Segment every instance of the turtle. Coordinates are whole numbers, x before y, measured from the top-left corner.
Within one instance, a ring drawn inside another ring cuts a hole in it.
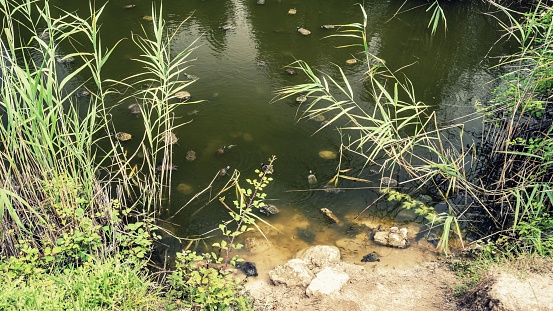
[[[128,109],[131,115],[137,116],[137,117],[141,115],[142,113],[142,111],[139,104],[137,103],[135,103],[128,106]]]
[[[136,7],[136,5],[134,4],[130,4],[126,5],[123,5],[122,8],[125,9],[132,9]]]
[[[261,163],[261,171],[267,174],[273,174],[274,172],[274,170],[273,165],[269,164],[267,164]]]
[[[285,68],[285,72],[290,75],[294,75],[296,74],[295,70],[291,68],[287,68],[286,70]]]
[[[189,161],[194,161],[196,158],[196,152],[192,150],[189,150],[186,154],[186,160]]]
[[[289,15],[295,15],[297,12],[296,8],[291,8],[293,9],[289,9],[288,12]]]
[[[70,63],[74,61],[74,58],[71,56],[64,56],[66,57],[61,56],[57,55],[59,56],[55,56],[55,58],[57,62],[62,64],[65,63]]]
[[[258,272],[255,263],[251,262],[242,262],[244,263],[239,263],[235,266],[239,269],[245,273],[246,277],[248,277],[252,276],[256,277],[258,276]]]
[[[355,64],[357,63],[357,59],[353,58],[354,59],[350,59],[346,60],[346,64],[351,65]]]
[[[185,73],[184,74],[185,78],[188,80],[194,80],[194,81],[199,79],[200,78],[194,75]]]
[[[226,148],[226,146],[222,146],[222,147],[217,149],[215,152],[216,155],[221,155],[225,153],[226,151],[227,146]]]
[[[221,25],[219,28],[226,31],[229,30],[235,29],[236,27],[230,24],[223,24],[225,25]]]
[[[262,206],[260,206],[259,211],[259,212],[268,216],[277,214],[279,213],[279,209],[275,206],[271,204],[262,203]]]
[[[319,122],[325,121],[325,119],[324,115],[320,114],[319,115],[315,115],[310,117],[309,119],[314,121]]]
[[[335,25],[334,25],[324,24],[326,25],[322,25],[321,28],[324,29],[328,30],[330,29],[334,29],[335,27]]]
[[[316,184],[318,183],[316,182],[318,182],[316,177],[314,173],[310,170],[309,173],[308,177],[307,177],[309,185],[312,186]]]
[[[301,104],[307,101],[307,96],[305,95],[301,95],[297,97],[296,97],[295,101],[300,104]]]
[[[124,132],[118,132],[114,135],[117,140],[122,141],[127,141],[131,139],[132,137],[132,135],[128,133]]]
[[[298,27],[297,30],[299,33],[305,36],[309,35],[310,34],[312,33],[308,30],[302,27]]]
[[[178,142],[178,138],[177,137],[174,133],[170,131],[167,131],[162,134],[163,141],[164,139],[165,144],[170,145],[176,144]]]
[[[381,182],[382,185],[388,187],[394,187],[398,185],[398,184],[397,180],[393,179],[389,177],[382,177]]]
[[[81,90],[83,91],[78,91],[74,94],[77,98],[89,96],[90,94],[91,93],[87,90]]]
[[[224,176],[228,174],[228,170],[230,169],[230,166],[228,166],[219,170],[219,176]]]
[[[38,36],[40,39],[44,40],[49,39],[50,35],[50,33],[48,29],[46,29],[42,31]]]
[[[341,192],[341,190],[337,188],[333,185],[326,185],[323,187],[323,191],[327,193],[337,193]]]
[[[182,101],[186,101],[186,100],[190,99],[191,95],[188,91],[180,91],[176,93],[175,92],[174,96]]]
[[[370,254],[365,255],[361,261],[362,262],[380,262],[380,261],[379,257],[377,253],[373,251],[374,252],[368,253]]]
[[[194,110],[192,111],[187,113],[187,115],[192,116],[190,115],[194,115],[200,112],[198,111],[200,110]]]
[[[175,171],[177,170],[177,166],[172,164],[161,164],[156,166],[156,171],[160,172],[163,171]]]

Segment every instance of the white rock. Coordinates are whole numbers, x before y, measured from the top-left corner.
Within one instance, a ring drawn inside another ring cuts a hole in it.
[[[306,291],[307,296],[324,295],[328,295],[339,291],[346,283],[350,278],[347,273],[336,271],[334,268],[327,267],[317,273],[316,278],[313,279],[307,288]]]
[[[341,257],[339,249],[336,246],[319,245],[313,246],[306,249],[302,250],[297,253],[296,258],[299,258],[305,261],[310,269],[314,271],[315,273],[332,264],[340,262]]]
[[[290,260],[286,263],[284,265],[280,265],[269,271],[269,277],[272,282],[276,285],[280,284],[284,284],[288,287],[297,286],[305,286],[309,285],[311,281],[316,277],[310,270],[304,260],[295,258]]]

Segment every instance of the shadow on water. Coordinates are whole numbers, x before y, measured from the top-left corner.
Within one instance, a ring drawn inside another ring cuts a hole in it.
[[[380,224],[402,224],[419,230],[415,215],[392,204],[381,202],[370,208],[355,223],[352,218],[379,197],[378,189],[349,190],[333,194],[322,191],[311,191],[307,178],[310,170],[316,172],[320,189],[336,174],[338,160],[320,158],[319,152],[325,150],[339,152],[340,134],[333,126],[313,135],[321,123],[307,119],[296,120],[301,113],[293,99],[271,104],[275,90],[289,85],[308,82],[303,75],[288,75],[283,69],[297,59],[303,59],[319,71],[338,73],[335,63],[341,66],[352,82],[356,96],[363,99],[363,65],[346,66],[345,60],[358,56],[356,48],[334,49],[338,45],[353,43],[342,38],[321,39],[335,33],[337,29],[323,30],[320,25],[362,22],[362,17],[356,1],[330,0],[323,3],[317,0],[295,1],[267,1],[265,5],[258,5],[253,1],[192,1],[164,0],[163,5],[168,28],[175,29],[187,17],[192,16],[180,29],[172,48],[176,54],[200,36],[199,44],[187,73],[200,78],[186,90],[192,94],[192,100],[204,100],[200,104],[184,105],[176,110],[177,122],[191,122],[175,130],[179,143],[174,146],[174,164],[180,168],[172,176],[173,196],[166,203],[164,215],[168,217],[181,210],[171,221],[176,224],[167,228],[178,236],[198,235],[216,227],[228,214],[217,200],[203,207],[224,183],[221,179],[215,182],[213,190],[183,208],[195,193],[205,189],[219,169],[229,166],[241,172],[243,178],[255,178],[254,170],[272,155],[276,155],[274,180],[266,190],[268,197],[282,211],[267,220],[278,230],[268,228],[266,233],[271,242],[289,250],[279,250],[285,258],[301,247],[314,244],[335,244],[351,235],[360,236]],[[364,2],[370,18],[368,39],[371,52],[383,59],[392,70],[400,69],[412,80],[418,97],[438,112],[439,121],[444,123],[473,111],[473,101],[484,101],[490,88],[484,84],[498,74],[489,69],[491,44],[500,36],[494,18],[480,13],[485,10],[484,4],[477,2],[444,3],[448,22],[447,36],[441,31],[433,38],[426,26],[429,15],[423,8],[413,10],[403,7],[397,15],[400,3],[373,0]],[[143,16],[152,14],[150,2],[138,4],[133,10],[124,10],[117,4],[109,3],[103,16],[102,39],[109,45],[149,27]],[[126,39],[114,55],[106,74],[115,80],[139,72],[142,65],[132,61],[140,52]],[[143,130],[141,121],[128,113],[129,102],[113,108],[115,127],[140,138]],[[352,176],[369,179],[371,184],[341,180],[338,186],[343,188],[378,187],[380,175],[368,175],[368,168],[362,172],[363,161],[346,158],[341,168],[353,167]],[[343,227],[329,224],[320,210],[324,206],[351,225]],[[66,9],[87,12],[87,3],[60,3]],[[303,36],[296,31],[297,26],[311,29],[311,35]],[[123,146],[132,152],[138,147],[136,142],[131,141]],[[189,151],[195,151],[196,159],[191,162],[185,158]],[[291,7],[297,8],[297,15],[286,14]],[[225,31],[219,27],[226,23],[233,28]],[[233,146],[222,154],[216,152],[223,147]],[[492,53],[503,54],[501,47]],[[476,127],[467,130],[479,131]]]

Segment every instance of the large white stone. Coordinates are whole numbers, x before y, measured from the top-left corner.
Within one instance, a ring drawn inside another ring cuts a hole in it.
[[[313,279],[305,291],[308,296],[321,295],[328,295],[339,291],[346,283],[350,278],[347,273],[336,271],[334,268],[327,267],[317,273],[316,278]]]
[[[339,263],[341,258],[340,251],[336,246],[318,245],[317,246],[313,246],[298,252],[296,257],[304,260],[312,271],[317,272],[326,267],[332,264]]]
[[[272,282],[276,285],[280,284],[284,284],[289,287],[296,286],[308,286],[315,276],[310,270],[304,260],[295,258],[297,259],[292,259],[283,265],[280,265],[269,271],[269,277]]]

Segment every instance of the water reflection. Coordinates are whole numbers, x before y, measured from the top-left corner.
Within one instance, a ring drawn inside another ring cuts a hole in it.
[[[328,0],[322,4],[318,0],[269,2],[260,6],[254,1],[192,1],[164,0],[163,5],[169,31],[177,29],[183,20],[191,16],[179,29],[172,47],[173,54],[180,52],[200,37],[187,73],[200,78],[186,90],[201,103],[179,107],[176,111],[177,122],[192,122],[174,130],[179,142],[174,147],[174,164],[180,168],[173,175],[173,197],[165,203],[167,217],[182,209],[172,220],[180,226],[169,229],[176,234],[185,236],[204,233],[228,216],[223,207],[217,202],[204,206],[224,184],[224,179],[217,179],[212,191],[183,208],[194,194],[206,188],[215,174],[226,166],[241,171],[244,178],[255,178],[253,171],[273,154],[278,156],[273,182],[267,189],[268,198],[275,199],[282,213],[270,218],[271,224],[295,238],[291,249],[308,244],[340,239],[348,229],[329,225],[319,210],[323,207],[329,208],[340,218],[350,220],[380,195],[376,189],[351,190],[333,194],[310,189],[307,179],[310,170],[315,171],[321,187],[335,176],[339,160],[319,157],[320,150],[339,151],[340,136],[333,125],[313,135],[322,124],[310,119],[295,120],[300,112],[294,98],[270,105],[276,89],[293,84],[308,82],[303,75],[287,75],[283,69],[297,59],[305,60],[314,68],[335,76],[340,72],[335,64],[342,66],[353,85],[356,96],[370,109],[371,102],[364,95],[363,75],[365,68],[362,64],[346,66],[345,61],[359,55],[356,48],[335,49],[334,46],[354,43],[344,38],[323,38],[336,33],[339,29],[322,29],[320,25],[362,22],[362,17],[356,1]],[[384,59],[392,70],[401,69],[413,82],[418,98],[438,110],[441,123],[471,112],[471,101],[484,98],[487,90],[481,86],[496,74],[487,70],[483,61],[498,36],[493,18],[479,13],[482,3],[444,3],[449,25],[447,36],[440,32],[431,38],[425,22],[429,16],[422,9],[410,10],[405,6],[398,15],[399,2],[367,0],[369,50],[375,55]],[[109,2],[103,17],[102,34],[105,44],[110,45],[134,33],[150,32],[150,23],[141,17],[152,14],[150,3],[141,3],[131,10],[122,10],[120,6]],[[117,79],[140,72],[141,65],[131,60],[140,54],[129,39],[121,43],[106,71],[110,78]],[[368,210],[363,216],[405,222],[415,219],[414,214],[401,210],[395,205],[383,202]],[[142,130],[140,120],[129,114],[127,102],[113,109],[114,119],[124,124],[126,131],[138,137]],[[366,163],[346,154],[340,168],[352,168],[351,176],[369,179],[375,188],[379,185],[378,177],[360,171]],[[87,12],[85,3],[53,1],[66,9]],[[364,183],[341,179],[338,187],[348,188],[365,187]],[[311,35],[303,36],[297,32],[296,27],[305,27],[311,31]],[[235,146],[223,154],[217,154],[218,149],[230,145]],[[190,162],[186,157],[190,150],[195,151],[196,159]],[[138,146],[132,141],[124,146],[132,151]],[[225,23],[235,27],[226,31],[220,28]],[[297,8],[297,15],[288,15],[288,9]],[[288,232],[282,228],[291,223],[293,227]],[[265,62],[261,67],[258,63],[259,59]]]

